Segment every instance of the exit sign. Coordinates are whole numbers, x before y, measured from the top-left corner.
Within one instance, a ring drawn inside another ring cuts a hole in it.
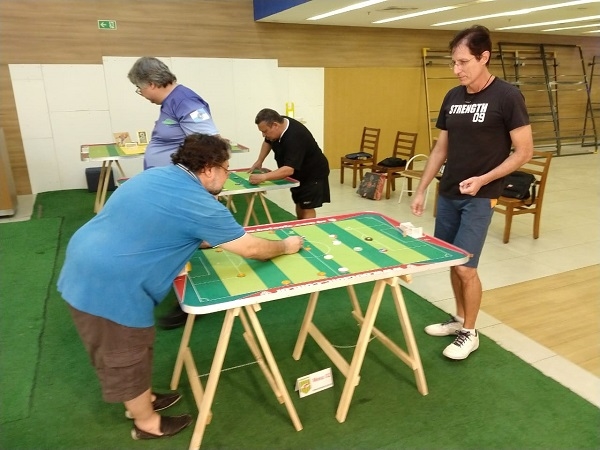
[[[116,20],[98,20],[98,29],[115,30],[117,29],[117,25]]]

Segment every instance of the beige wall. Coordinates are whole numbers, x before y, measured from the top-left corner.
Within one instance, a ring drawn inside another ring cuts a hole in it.
[[[397,131],[418,132],[417,151],[428,153],[426,112],[424,102],[424,84],[422,80],[422,72],[419,67],[364,67],[362,68],[336,68],[326,69],[325,76],[324,150],[328,157],[332,167],[339,168],[340,157],[351,152],[357,152],[364,126],[381,128],[378,159],[391,156]]]
[[[419,150],[426,149],[426,125],[420,51],[424,47],[443,48],[452,36],[452,32],[310,26],[254,23],[252,0],[171,0],[167,2],[134,0],[123,1],[95,0],[78,1],[66,0],[0,0],[0,125],[5,131],[11,164],[18,194],[27,194],[31,190],[7,64],[101,64],[103,56],[133,56],[137,55],[236,58],[276,58],[282,67],[325,67],[325,100],[325,151],[334,167],[338,166],[338,157],[353,148],[359,142],[362,126],[382,127],[382,151],[390,148],[396,129],[419,130]],[[543,36],[544,42],[581,45],[589,61],[594,54],[600,54],[600,39],[558,36]],[[515,42],[538,43],[541,36],[521,34],[494,34],[492,39]],[[98,19],[117,20],[117,31],[97,30]]]

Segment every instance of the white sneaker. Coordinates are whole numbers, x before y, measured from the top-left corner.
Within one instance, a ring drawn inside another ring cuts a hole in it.
[[[443,355],[451,359],[458,360],[462,360],[467,358],[469,354],[478,349],[479,345],[479,337],[477,331],[473,334],[465,330],[460,330],[453,343],[447,346],[443,351]]]
[[[424,331],[428,334],[432,336],[440,336],[457,335],[464,325],[453,316],[451,316],[448,320],[442,323],[433,324],[425,327]]]

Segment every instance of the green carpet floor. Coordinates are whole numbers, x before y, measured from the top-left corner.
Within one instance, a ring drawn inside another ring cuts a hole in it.
[[[55,269],[61,220],[55,218],[21,223],[9,223],[0,225],[0,250],[1,254],[0,287],[1,296],[0,305],[0,375],[3,380],[18,380],[16,384],[0,382],[0,397],[2,404],[0,411],[0,424],[26,418],[29,413],[44,327],[44,314]]]
[[[333,367],[335,387],[299,400],[292,388],[298,377],[332,365],[309,337],[301,361],[294,361],[291,354],[307,300],[306,295],[264,304],[259,316],[305,429],[296,433],[283,406],[277,402],[247,348],[237,322],[225,361],[226,370],[222,375],[213,406],[214,417],[204,436],[203,449],[595,449],[600,448],[600,410],[483,336],[480,349],[464,362],[445,360],[440,351],[452,339],[427,337],[421,330],[426,324],[444,318],[444,313],[409,290],[403,289],[427,378],[430,394],[422,397],[417,391],[412,371],[375,340],[370,344],[347,420],[342,425],[334,418],[344,381],[340,373]],[[1,402],[0,449],[159,449],[188,448],[191,428],[172,438],[153,441],[133,441],[129,435],[131,424],[123,415],[123,406],[103,403],[95,375],[55,285],[68,239],[78,227],[91,218],[94,195],[81,190],[39,194],[31,222],[0,225],[1,276],[0,381]],[[334,344],[348,357],[359,330],[350,315],[350,303],[345,289],[335,289],[322,293],[314,320]],[[191,342],[200,374],[208,373],[223,314],[215,314],[197,319]],[[167,391],[182,329],[158,332],[155,349],[154,388]],[[385,296],[376,326],[401,343],[401,334],[390,294]],[[179,387],[185,398],[168,412],[197,414],[185,374]],[[291,220],[291,215],[271,203],[274,220]],[[370,283],[357,288],[361,300],[368,298]],[[23,301],[35,299],[30,312],[24,313]]]

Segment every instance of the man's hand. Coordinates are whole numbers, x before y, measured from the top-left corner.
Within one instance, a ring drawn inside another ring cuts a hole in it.
[[[251,173],[258,169],[260,169],[262,164],[260,162],[256,161],[247,171],[249,173]]]
[[[251,174],[249,177],[249,182],[254,185],[259,184],[265,181],[266,181],[266,175],[261,173],[259,174]]]
[[[300,236],[291,236],[281,240],[272,240],[253,236],[252,233],[247,233],[238,239],[222,244],[221,248],[246,258],[261,260],[269,260],[284,254],[292,254],[298,252],[302,247],[304,239]]]
[[[290,236],[283,240],[285,247],[285,254],[291,254],[296,253],[302,248],[304,240],[302,236]]]
[[[418,193],[414,193],[414,195],[413,199],[411,203],[411,209],[413,214],[417,216],[421,216],[423,214],[424,208],[424,194],[420,193],[416,192]]]
[[[461,194],[475,196],[483,184],[481,177],[471,177],[459,183],[459,187]]]

